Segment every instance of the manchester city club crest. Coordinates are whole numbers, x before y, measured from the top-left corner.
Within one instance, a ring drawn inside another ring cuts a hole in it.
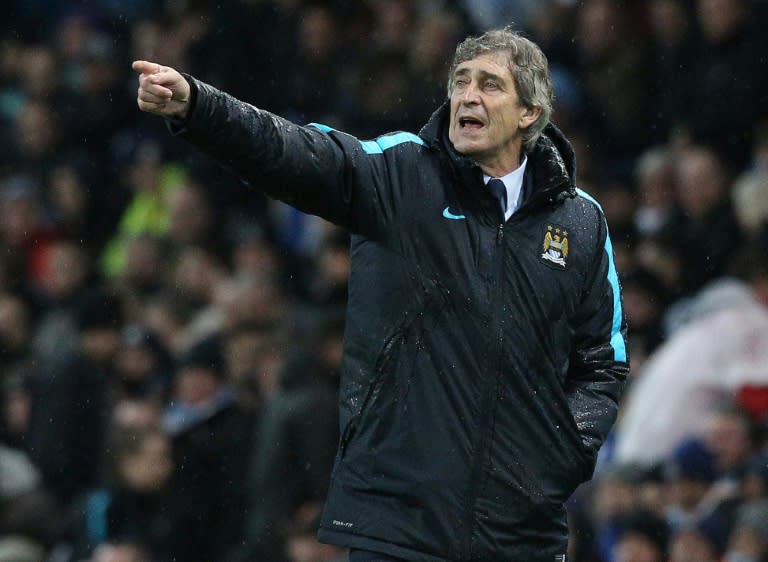
[[[560,226],[554,225],[547,225],[547,227],[543,242],[543,252],[540,257],[545,260],[558,265],[565,269],[569,251],[568,242],[568,233],[566,229]]]

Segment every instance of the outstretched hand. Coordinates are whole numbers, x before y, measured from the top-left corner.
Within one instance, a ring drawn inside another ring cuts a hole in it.
[[[190,96],[190,86],[186,79],[175,69],[152,62],[144,61],[134,61],[132,65],[133,70],[140,73],[137,103],[140,110],[165,117],[185,117],[188,110],[188,103]]]

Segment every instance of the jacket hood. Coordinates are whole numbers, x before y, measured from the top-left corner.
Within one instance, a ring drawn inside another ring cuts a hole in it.
[[[529,160],[533,165],[533,172],[538,181],[536,191],[543,191],[562,192],[571,197],[575,196],[576,174],[576,164],[575,153],[569,141],[565,136],[551,121],[544,129],[533,150],[527,153]],[[448,135],[450,101],[446,99],[443,103],[432,115],[418,135],[431,147],[442,148],[457,165],[476,165],[473,161],[457,152],[450,141]]]

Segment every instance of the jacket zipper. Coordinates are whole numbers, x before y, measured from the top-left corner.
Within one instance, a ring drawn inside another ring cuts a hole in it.
[[[494,335],[494,346],[491,355],[495,365],[493,371],[485,381],[481,399],[481,407],[479,427],[480,440],[470,473],[466,507],[467,531],[464,538],[463,553],[465,559],[471,560],[473,555],[473,537],[476,526],[475,506],[487,476],[483,471],[486,458],[489,453],[496,409],[498,402],[497,397],[501,372],[503,341],[503,330],[501,326],[501,306],[493,306],[493,314],[491,319],[489,333]],[[493,304],[501,304],[503,298],[504,244],[504,221],[497,226],[495,240],[498,256],[496,260],[496,288]]]

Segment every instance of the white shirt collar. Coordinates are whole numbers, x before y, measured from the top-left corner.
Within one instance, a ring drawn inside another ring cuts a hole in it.
[[[516,211],[520,204],[520,199],[524,174],[527,163],[527,157],[524,153],[522,162],[517,169],[500,178],[504,184],[507,192],[507,208],[505,212],[505,220],[510,218],[512,214]],[[492,177],[484,173],[484,183],[487,183]]]

